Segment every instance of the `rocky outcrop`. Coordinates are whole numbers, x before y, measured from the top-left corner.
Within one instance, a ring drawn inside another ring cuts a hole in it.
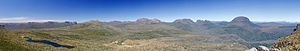
[[[210,26],[214,26],[215,24],[208,20],[198,20],[197,19],[196,24],[201,25]]]
[[[298,24],[294,30],[295,31],[299,30],[300,28],[300,24]]]
[[[278,40],[277,41],[271,48],[275,48],[285,51],[299,51],[300,49],[300,29],[299,31],[300,27],[300,24],[298,24],[296,28],[295,28],[293,33],[292,33],[288,36],[281,38]]]
[[[275,48],[286,51],[300,51],[300,29],[299,31],[300,27],[300,23],[299,25],[298,23],[297,28],[293,29],[296,30],[288,36],[281,38],[270,48]]]
[[[154,18],[154,19],[141,18],[135,21],[138,23],[160,23],[161,21],[157,19]]]
[[[201,24],[205,24],[210,23],[208,24],[213,23],[208,20],[197,20],[196,23]]]
[[[252,48],[248,50],[245,51],[256,51],[254,50],[259,51],[261,50],[266,51],[300,51],[300,29],[299,31],[300,27],[300,24],[298,24],[296,28],[295,28],[293,33],[292,33],[288,36],[281,38],[279,40],[278,39],[276,43],[267,50],[267,48],[262,46],[258,46],[261,48],[255,48],[257,49]]]
[[[194,23],[193,20],[189,19],[178,19],[173,22],[174,23],[178,23],[189,24],[193,24]]]
[[[281,51],[281,50],[274,48],[268,48],[264,46],[260,46],[258,47],[257,47],[246,50],[244,51]]]

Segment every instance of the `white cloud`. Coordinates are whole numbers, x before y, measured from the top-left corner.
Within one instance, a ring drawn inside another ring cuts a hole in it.
[[[33,19],[26,17],[15,17],[11,18],[0,18],[0,23],[20,23],[33,22],[43,22],[54,21],[58,22],[67,21],[65,20],[49,20],[37,19]]]
[[[0,18],[0,21],[13,20],[23,20],[27,18],[23,17],[15,17],[13,18]]]

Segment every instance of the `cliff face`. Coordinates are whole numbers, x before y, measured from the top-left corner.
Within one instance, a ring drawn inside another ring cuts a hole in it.
[[[281,38],[270,48],[275,48],[279,49],[283,51],[289,51],[287,50],[292,51],[299,51],[300,49],[300,24],[298,24],[297,27],[294,32],[289,35],[289,36]]]

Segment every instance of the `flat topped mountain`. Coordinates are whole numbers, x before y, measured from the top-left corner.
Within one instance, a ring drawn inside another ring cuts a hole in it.
[[[141,18],[139,19],[137,19],[136,22],[143,23],[158,23],[162,21],[159,20],[154,18],[154,19]]]
[[[181,23],[190,24],[195,23],[190,19],[178,19],[173,22],[175,23]]]
[[[239,16],[235,18],[230,22],[250,22],[250,21],[247,17],[241,16]]]

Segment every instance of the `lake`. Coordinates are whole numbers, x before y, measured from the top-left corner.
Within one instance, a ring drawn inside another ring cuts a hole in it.
[[[41,43],[42,43],[54,46],[55,47],[65,47],[70,49],[71,48],[75,48],[75,46],[61,45],[57,43],[46,40],[33,40],[29,37],[23,37],[29,40],[25,40],[28,42]]]

